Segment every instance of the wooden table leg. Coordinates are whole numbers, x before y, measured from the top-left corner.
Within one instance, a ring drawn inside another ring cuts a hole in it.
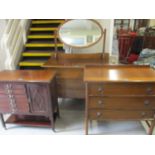
[[[88,135],[88,118],[85,118],[85,135]]]
[[[51,126],[54,133],[55,131],[55,124],[53,116],[51,117],[50,118]]]
[[[155,120],[152,120],[151,123],[150,127],[148,131],[148,134],[151,135],[152,135],[154,127],[155,127]]]
[[[6,125],[3,117],[3,114],[0,114],[0,119],[2,123],[3,128],[6,129]]]

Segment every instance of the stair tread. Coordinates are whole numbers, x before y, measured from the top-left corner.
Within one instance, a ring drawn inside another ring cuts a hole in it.
[[[51,38],[56,38],[58,36],[54,35],[28,35],[28,39],[43,39],[46,38],[44,39],[48,38],[46,39]]]
[[[25,61],[21,61],[19,64],[19,66],[41,66],[48,60],[23,60]]]
[[[40,50],[42,51],[38,50],[26,50],[22,52],[27,53],[51,53],[56,51],[53,50]]]
[[[56,44],[52,43],[51,44],[47,43],[28,43],[24,45],[26,46],[24,47],[53,47],[58,46],[59,47],[64,45],[61,43]]]
[[[32,24],[45,24],[58,23],[63,23],[65,21],[63,20],[34,20],[33,19]]]
[[[30,31],[54,31],[59,29],[56,27],[36,27],[34,28],[30,28]]]
[[[35,52],[37,51],[31,52],[33,51],[29,52],[25,51],[27,52],[23,52],[22,55],[23,56],[32,57],[37,56],[35,57],[44,56],[52,56],[53,52],[46,52],[48,51],[40,52]]]

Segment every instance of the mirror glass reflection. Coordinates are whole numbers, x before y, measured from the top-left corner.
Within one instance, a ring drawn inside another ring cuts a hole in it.
[[[60,28],[58,34],[59,32],[59,37],[63,43],[69,46],[74,47],[85,47],[90,46],[94,44],[99,41],[102,36],[102,28],[96,21],[92,20],[83,19],[79,20],[80,19],[76,20],[70,20],[63,24]]]

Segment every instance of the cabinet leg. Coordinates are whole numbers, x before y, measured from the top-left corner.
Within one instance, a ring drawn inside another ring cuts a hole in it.
[[[2,123],[3,128],[6,130],[6,126],[3,116],[3,114],[0,114],[0,119]]]
[[[53,131],[54,133],[55,131],[55,127],[54,118],[52,117],[50,117],[51,127]]]
[[[85,135],[88,135],[88,119],[86,117],[85,124]]]
[[[59,105],[57,105],[57,115],[59,119],[60,117]]]
[[[148,134],[151,135],[152,135],[154,127],[155,127],[155,120],[152,120],[151,123],[150,127],[148,131]]]

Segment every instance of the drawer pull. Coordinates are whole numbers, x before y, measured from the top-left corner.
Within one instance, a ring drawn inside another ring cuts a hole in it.
[[[144,103],[144,105],[149,105],[150,103],[150,101],[149,100],[145,100]]]
[[[147,113],[143,112],[140,114],[144,117],[146,114]]]
[[[102,113],[100,112],[98,112],[96,113],[97,117],[100,117]]]
[[[14,97],[11,95],[7,96],[11,99]]]
[[[98,100],[98,104],[101,105],[103,104],[103,101],[102,100]]]
[[[98,92],[102,92],[103,90],[103,88],[99,87],[98,90]]]
[[[152,88],[150,87],[149,86],[146,90],[147,93],[151,94],[152,92]]]

